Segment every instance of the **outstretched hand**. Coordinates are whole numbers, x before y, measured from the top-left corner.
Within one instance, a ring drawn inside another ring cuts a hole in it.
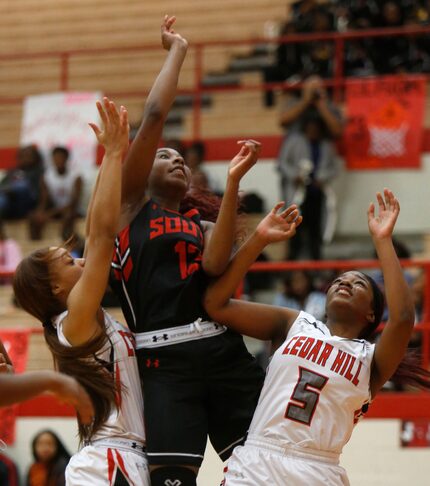
[[[229,177],[237,182],[239,182],[246,173],[254,166],[258,159],[261,149],[261,143],[257,141],[253,140],[247,140],[243,141],[238,141],[238,144],[242,146],[238,154],[234,157],[230,163],[228,173]]]
[[[89,123],[95,134],[99,143],[105,147],[106,151],[111,153],[114,152],[123,154],[127,151],[129,143],[129,132],[128,113],[124,106],[121,106],[119,113],[114,103],[104,96],[103,100],[103,104],[97,100],[96,104],[102,123],[102,128],[99,128],[95,123]]]
[[[367,211],[369,231],[373,239],[382,239],[391,238],[395,224],[397,220],[400,210],[400,206],[398,201],[390,189],[384,189],[384,198],[379,191],[376,195],[379,208],[379,214],[375,216],[375,205],[372,201]]]
[[[10,367],[5,357],[1,352],[0,354],[0,373],[7,373],[11,372]]]
[[[265,245],[278,242],[285,241],[291,238],[295,235],[296,229],[302,222],[302,217],[299,213],[297,205],[293,204],[286,209],[280,212],[279,211],[285,204],[281,202],[276,204],[269,214],[259,223],[256,229],[256,233],[263,241]]]
[[[187,40],[173,30],[173,26],[176,20],[176,16],[171,16],[165,15],[163,22],[161,26],[161,36],[163,48],[169,51],[175,42],[179,43],[186,47],[188,46]]]

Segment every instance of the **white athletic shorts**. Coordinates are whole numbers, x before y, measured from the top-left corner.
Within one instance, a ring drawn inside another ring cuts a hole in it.
[[[149,468],[147,463],[146,456],[142,453],[123,448],[120,449],[111,447],[88,445],[83,448],[72,457],[66,469],[66,486],[114,486],[118,475],[122,475],[127,481],[130,486],[150,486]]]
[[[311,454],[292,451],[283,447],[247,439],[246,445],[236,447],[225,468],[224,486],[327,486],[350,486],[345,469],[338,465],[338,460]]]

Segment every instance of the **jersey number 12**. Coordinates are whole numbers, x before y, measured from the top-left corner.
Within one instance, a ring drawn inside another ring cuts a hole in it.
[[[194,245],[190,243],[183,241],[179,241],[174,248],[175,252],[179,255],[179,263],[180,275],[182,280],[186,279],[187,277],[199,269],[199,264],[195,261],[188,263],[188,256],[194,255],[199,253],[199,249]]]

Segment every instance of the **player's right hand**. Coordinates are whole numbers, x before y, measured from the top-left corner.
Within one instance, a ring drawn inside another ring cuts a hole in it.
[[[173,44],[177,43],[181,45],[186,48],[188,47],[188,41],[179,34],[175,32],[172,28],[176,20],[176,16],[171,16],[165,15],[163,22],[161,26],[161,36],[163,48],[169,51]]]
[[[238,183],[239,183],[242,178],[256,163],[260,154],[261,150],[261,143],[257,141],[253,140],[244,140],[236,142],[242,146],[240,151],[231,161],[229,166],[228,177]]]

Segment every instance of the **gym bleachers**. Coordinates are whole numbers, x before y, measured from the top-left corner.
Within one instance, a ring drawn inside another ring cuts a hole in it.
[[[178,2],[167,0],[158,3],[135,0],[124,2],[113,0],[22,0],[9,3],[0,16],[0,55],[8,55],[11,59],[0,59],[0,98],[19,98],[27,95],[58,91],[61,66],[60,58],[13,59],[13,54],[100,48],[113,48],[148,44],[159,45],[159,28],[164,13],[175,14],[178,18],[178,30],[191,42],[262,37],[264,22],[268,20],[282,20],[286,14],[286,0],[251,0],[245,4],[240,0],[212,0],[203,4],[196,0],[185,0]],[[141,52],[122,52],[72,56],[69,67],[69,90],[100,90],[106,93],[115,92],[145,91],[149,89],[165,56],[160,48],[156,50]],[[4,105],[0,103],[0,147],[18,145],[22,106],[18,103]],[[249,51],[249,46],[225,47],[214,46],[207,50],[204,60],[204,72],[225,70],[232,55]],[[140,97],[124,97],[115,101],[126,105],[129,110],[131,122],[136,124],[141,116],[144,99]],[[194,81],[194,54],[191,48],[182,72],[180,87],[184,89],[192,88]],[[208,135],[217,132],[216,127],[226,126],[219,122],[219,116],[214,114],[214,118],[203,122],[208,128]],[[184,126],[183,137],[189,137],[191,123],[187,120]],[[260,125],[265,126],[265,119]]]

